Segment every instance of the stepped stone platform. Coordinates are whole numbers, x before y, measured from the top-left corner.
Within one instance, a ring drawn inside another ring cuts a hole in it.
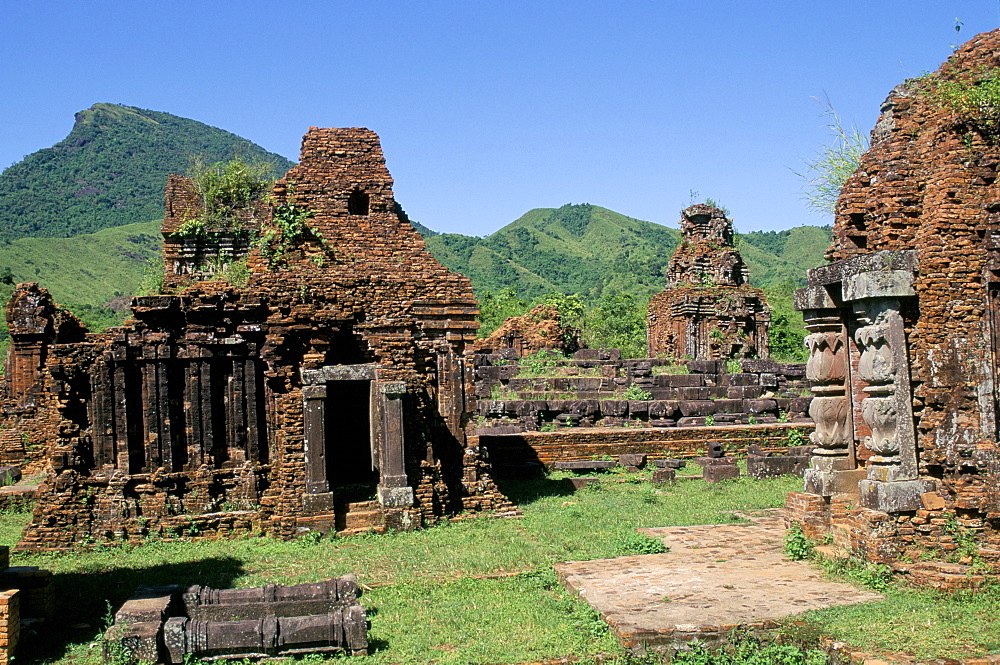
[[[556,571],[567,587],[579,593],[606,620],[624,645],[637,653],[652,651],[671,655],[696,638],[712,646],[720,645],[738,625],[761,631],[775,629],[779,619],[813,609],[878,600],[881,595],[846,584],[826,581],[817,569],[805,562],[790,561],[782,552],[784,524],[780,509],[750,515],[751,525],[709,525],[639,529],[643,533],[660,538],[671,550],[666,553],[556,564]]]

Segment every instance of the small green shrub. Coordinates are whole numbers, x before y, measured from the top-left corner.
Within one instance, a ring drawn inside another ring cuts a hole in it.
[[[533,354],[524,357],[519,361],[520,368],[517,376],[540,376],[545,374],[555,367],[561,362],[567,360],[566,356],[558,351],[542,349]]]
[[[242,288],[246,287],[252,274],[245,259],[243,259],[224,265],[219,273],[222,279],[234,287],[238,288]]]
[[[202,202],[203,216],[186,221],[176,232],[181,235],[205,235],[211,227],[226,224],[243,211],[250,211],[269,194],[274,180],[270,177],[275,165],[266,162],[248,161],[238,156],[226,162],[218,162],[206,165],[200,160],[196,161],[190,170],[189,175]]]
[[[710,414],[705,416],[705,425],[708,426],[713,426],[716,424],[715,417]]]
[[[730,358],[726,360],[726,367],[725,372],[731,374],[735,374],[742,373],[742,364],[740,360],[736,358]]]
[[[651,537],[633,530],[630,530],[615,537],[612,541],[612,545],[616,556],[622,556],[663,553],[669,550],[660,539]]]
[[[632,384],[623,392],[622,399],[630,401],[644,401],[651,400],[653,396],[651,392],[647,391],[636,385]]]
[[[793,523],[785,530],[783,551],[791,560],[803,560],[811,558],[814,553],[814,546],[805,535],[798,523]]]
[[[259,242],[261,253],[272,267],[281,265],[284,261],[284,255],[294,244],[304,238],[307,233],[311,233],[322,241],[319,233],[308,226],[307,221],[313,217],[313,211],[294,204],[285,202],[275,207],[272,220],[273,226],[262,233]]]
[[[711,651],[703,644],[697,641],[690,644],[689,650],[678,652],[670,662],[682,665],[828,665],[829,655],[819,649],[805,649],[798,646],[786,644],[766,644],[749,630],[739,629],[731,634],[726,646],[716,651]]]
[[[965,122],[975,127],[985,134],[996,135],[1000,128],[1000,68],[980,71],[978,78],[958,80],[941,80],[930,76],[924,79],[923,94],[934,104],[954,112]]]

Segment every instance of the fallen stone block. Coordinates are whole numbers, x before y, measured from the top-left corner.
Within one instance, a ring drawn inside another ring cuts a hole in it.
[[[732,465],[736,464],[735,458],[726,456],[728,457],[697,457],[692,460],[694,463],[704,468],[711,466],[724,465]]]
[[[595,477],[575,477],[568,480],[576,490],[582,489],[599,481],[599,479]]]
[[[655,484],[672,483],[676,481],[676,470],[673,468],[659,468],[654,471],[652,477],[652,483]]]
[[[618,456],[618,463],[632,471],[640,470],[646,467],[647,459],[646,454],[636,453],[634,454],[623,454]]]
[[[686,461],[682,459],[670,458],[668,459],[657,459],[652,461],[653,465],[659,468],[665,468],[678,469],[682,468],[686,465]]]
[[[715,483],[725,480],[734,479],[740,477],[740,471],[738,466],[734,464],[715,464],[704,467],[703,478],[706,482]]]

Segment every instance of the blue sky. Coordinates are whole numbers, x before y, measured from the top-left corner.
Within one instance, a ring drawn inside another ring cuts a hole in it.
[[[880,0],[827,2],[637,1],[514,2],[375,0],[306,2],[72,1],[20,2],[1,0],[0,23],[0,168],[62,139],[71,129],[74,113],[97,102],[114,102],[186,116],[239,134],[273,151],[297,160],[300,138],[309,126],[367,126],[380,134],[398,199],[412,217],[438,231],[485,236],[532,208],[587,202],[674,227],[693,190],[728,207],[740,231],[780,229],[832,221],[807,209],[802,200],[803,181],[793,173],[830,137],[818,98],[829,98],[845,122],[869,131],[889,90],[903,80],[937,68],[956,44],[1000,25],[999,0]]]

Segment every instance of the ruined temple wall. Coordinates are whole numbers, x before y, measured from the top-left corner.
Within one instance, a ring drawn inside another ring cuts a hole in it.
[[[376,135],[368,130],[311,130],[305,139],[302,164],[275,188],[276,211],[309,211],[304,228],[292,233],[268,215],[247,260],[251,273],[248,285],[236,288],[221,281],[196,281],[199,256],[183,255],[180,230],[199,205],[185,179],[170,179],[164,250],[169,275],[171,256],[190,261],[165,294],[135,299],[131,323],[109,331],[88,353],[78,344],[50,347],[44,370],[51,413],[59,422],[50,452],[54,454],[34,517],[21,542],[23,548],[60,548],[92,542],[178,536],[227,535],[258,529],[289,538],[305,528],[345,528],[343,508],[310,485],[310,475],[326,464],[310,460],[307,430],[307,389],[326,395],[323,382],[307,385],[306,373],[357,367],[372,384],[373,459],[381,470],[379,493],[391,470],[390,498],[404,496],[412,487],[417,504],[380,507],[373,501],[358,509],[384,513],[372,522],[347,522],[346,528],[410,526],[459,510],[487,510],[511,507],[493,484],[481,453],[465,446],[464,426],[469,407],[462,357],[475,335],[477,307],[469,280],[448,271],[425,250],[422,239],[398,213]],[[386,437],[402,436],[403,454],[399,461],[380,459]],[[381,424],[390,389],[396,414]],[[325,454],[337,455],[335,428]]]
[[[737,287],[685,287],[669,288],[651,298],[648,309],[647,342],[649,355],[710,360],[737,357],[767,357],[769,349],[768,329],[770,324],[770,311],[762,291],[745,285]]]
[[[817,439],[819,453],[806,477],[806,493],[789,496],[789,515],[816,532],[830,532],[838,544],[874,561],[895,562],[909,549],[954,552],[958,538],[973,539],[980,547],[975,557],[996,567],[1000,532],[1000,460],[997,424],[1000,303],[1000,186],[996,184],[1000,152],[994,127],[945,107],[933,94],[940,81],[962,81],[970,86],[1000,65],[1000,30],[978,36],[960,48],[936,73],[903,83],[890,93],[872,135],[871,146],[840,194],[828,258],[836,262],[809,271],[809,286],[796,294],[797,307],[805,310],[815,376]],[[830,371],[835,354],[851,369],[847,375]],[[829,343],[836,338],[846,341],[837,352]],[[849,468],[856,457],[863,468]],[[846,399],[849,410],[836,405]]]
[[[648,355],[705,360],[733,358],[769,358],[770,311],[763,292],[748,285],[748,270],[739,252],[735,247],[732,223],[722,208],[699,203],[681,211],[682,242],[672,257],[666,271],[667,289],[650,299],[647,322]]]
[[[259,288],[282,314],[270,317],[269,344],[276,346],[293,338],[304,369],[346,362],[338,345],[344,338],[327,335],[330,329],[351,330],[366,357],[353,361],[379,364],[380,380],[407,383],[407,472],[419,496],[435,495],[432,502],[455,503],[459,497],[448,495],[460,492],[461,474],[449,465],[450,480],[439,480],[438,458],[450,456],[462,465],[463,419],[467,409],[463,395],[442,394],[442,355],[460,357],[475,337],[477,308],[469,279],[446,270],[426,249],[422,238],[399,213],[392,192],[392,183],[375,133],[365,129],[311,129],[304,138],[301,160],[275,187],[275,201],[313,212],[303,241],[275,263],[264,253],[250,254],[251,288]],[[283,389],[297,394],[301,389],[295,376],[287,376]],[[451,381],[445,391],[464,393],[465,380]],[[444,412],[438,414],[431,392]]]
[[[995,330],[991,330],[991,308],[996,312],[996,300],[991,305],[991,271],[1000,219],[995,210],[1000,191],[996,183],[1000,149],[979,131],[930,99],[927,81],[914,80],[896,87],[882,106],[882,115],[872,133],[872,146],[840,195],[829,257],[837,260],[881,250],[916,249],[918,271],[914,282],[920,314],[908,332],[910,368],[923,472],[955,478],[947,483],[962,507],[974,502],[959,498],[961,470],[983,472],[997,454]],[[999,64],[1000,32],[983,34],[963,45],[935,76],[947,80],[968,80]]]

